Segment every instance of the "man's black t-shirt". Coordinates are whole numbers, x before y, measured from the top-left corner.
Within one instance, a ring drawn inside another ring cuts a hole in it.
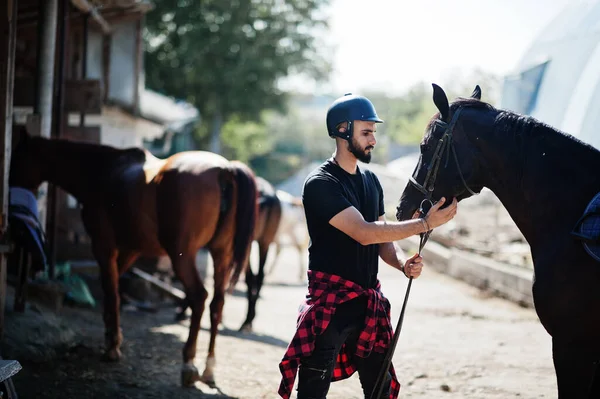
[[[331,218],[348,207],[353,206],[359,211],[367,222],[376,221],[384,212],[383,191],[377,178],[372,172],[358,168],[356,174],[349,174],[330,159],[309,174],[305,182],[302,195],[310,238],[309,255],[309,269],[337,275],[354,282],[365,288],[374,288],[377,280],[379,244],[373,244],[364,246],[328,223]]]

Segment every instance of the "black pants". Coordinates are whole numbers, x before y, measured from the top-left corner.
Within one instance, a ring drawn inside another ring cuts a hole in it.
[[[316,338],[315,349],[309,358],[303,359],[300,365],[298,381],[298,399],[325,399],[329,389],[337,355],[344,342],[353,354],[358,337],[364,326],[364,321],[366,314],[367,298],[361,297],[337,306],[336,312],[326,330]],[[357,370],[365,398],[370,399],[381,367],[385,357],[384,353],[373,352],[366,358],[355,356],[353,360],[357,366]],[[388,371],[381,399],[388,399],[391,381],[391,376]]]

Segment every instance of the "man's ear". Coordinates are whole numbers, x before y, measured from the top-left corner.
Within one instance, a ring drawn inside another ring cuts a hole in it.
[[[346,133],[346,132],[348,128],[348,123],[346,122],[341,122],[336,128],[339,133]]]

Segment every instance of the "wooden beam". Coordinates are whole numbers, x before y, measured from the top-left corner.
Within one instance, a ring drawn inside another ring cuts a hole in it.
[[[18,27],[19,31],[18,34],[19,38],[23,37],[27,37],[36,34],[37,29],[28,29],[31,28],[37,28],[39,24],[37,13],[35,15],[29,16],[25,18],[19,18],[18,23]],[[70,24],[74,22],[77,29],[81,29],[81,27],[77,25],[80,24],[80,20],[84,14],[79,12],[71,12],[68,17]]]
[[[18,0],[8,0],[0,9],[0,25],[2,32],[0,39],[0,241],[6,241],[5,235],[8,225],[8,197],[9,189],[8,184],[12,138],[13,112],[13,98],[14,68],[16,37],[17,14]],[[0,253],[0,338],[4,333],[4,311],[6,302],[7,272],[7,264],[5,254]]]
[[[179,300],[183,300],[187,297],[184,292],[176,288],[145,272],[135,267],[131,267],[131,272],[135,275],[151,283],[155,287],[161,291],[174,298]]]
[[[70,79],[65,81],[64,112],[70,113],[73,112],[99,115],[102,111],[103,92],[100,81],[95,79],[83,80]],[[35,83],[33,79],[25,78],[15,78],[15,90],[14,105],[21,107],[29,107],[34,105],[35,101]]]
[[[97,23],[104,33],[111,33],[111,28],[110,26],[98,11],[91,3],[86,0],[71,0],[72,4],[83,13],[88,13],[92,17],[94,22]]]
[[[102,14],[108,22],[112,25],[139,20],[146,14],[139,12],[116,11],[116,12],[107,11]]]

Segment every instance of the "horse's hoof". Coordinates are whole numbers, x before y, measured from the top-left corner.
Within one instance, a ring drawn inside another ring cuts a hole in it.
[[[197,381],[201,381],[201,379],[198,370],[195,366],[185,366],[181,371],[181,385],[184,387],[193,387]]]
[[[239,332],[249,333],[253,331],[252,324],[250,323],[245,323],[240,327]]]
[[[113,348],[106,350],[102,357],[102,360],[108,362],[118,362],[122,358],[122,354],[119,348]]]
[[[217,387],[213,376],[206,376],[202,375],[199,380],[208,386],[213,389]]]

